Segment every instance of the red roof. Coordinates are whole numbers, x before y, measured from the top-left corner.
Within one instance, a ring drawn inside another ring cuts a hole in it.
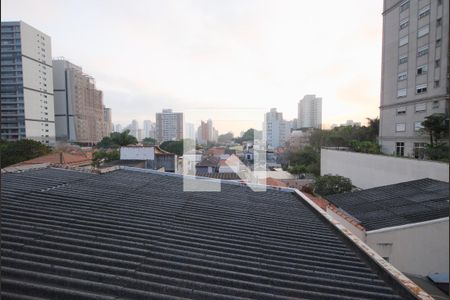
[[[92,162],[92,153],[89,152],[81,154],[72,154],[64,152],[56,152],[25,161],[13,165],[10,167],[15,167],[19,166],[39,164],[59,164],[71,166],[76,166],[87,165]]]

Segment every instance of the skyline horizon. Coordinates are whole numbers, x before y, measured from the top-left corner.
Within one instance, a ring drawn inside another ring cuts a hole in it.
[[[63,57],[82,68],[84,72],[95,78],[97,88],[103,91],[105,107],[111,107],[113,123],[125,126],[132,120],[154,120],[154,115],[165,107],[181,112],[187,109],[256,107],[266,111],[275,106],[287,121],[296,118],[298,102],[303,95],[315,94],[323,98],[323,123],[325,128],[351,120],[364,123],[365,119],[379,116],[381,65],[381,47],[382,3],[364,3],[354,0],[347,0],[344,5],[330,2],[326,11],[316,3],[300,3],[296,1],[287,1],[280,5],[273,1],[264,2],[250,1],[243,3],[236,1],[224,3],[213,1],[147,1],[134,6],[123,6],[120,1],[96,1],[90,3],[90,9],[81,16],[75,13],[83,8],[83,2],[67,1],[62,5],[57,1],[47,0],[37,3],[28,0],[2,1],[1,21],[20,20],[52,36],[52,58]],[[219,128],[221,132],[231,131],[238,133],[246,128]],[[70,21],[78,18],[85,21],[86,27]],[[36,9],[42,10],[45,18],[32,12]]]

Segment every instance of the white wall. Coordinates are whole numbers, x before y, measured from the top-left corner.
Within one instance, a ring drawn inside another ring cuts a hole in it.
[[[390,230],[384,229],[367,232],[366,243],[373,249],[383,257],[388,257],[390,263],[404,273],[423,275],[427,275],[432,272],[449,272],[449,217],[421,223],[412,224],[405,226],[398,226]]]
[[[120,159],[123,160],[153,160],[155,159],[154,154],[155,152],[153,147],[121,147],[120,150]]]
[[[379,155],[368,154],[326,149],[321,149],[321,175],[328,174],[337,174],[351,179],[353,184],[358,187],[364,189],[414,180],[425,178],[429,178],[442,181],[449,182],[449,164],[440,162],[428,161]]]

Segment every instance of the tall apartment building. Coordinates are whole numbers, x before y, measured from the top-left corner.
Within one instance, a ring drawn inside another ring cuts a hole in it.
[[[201,123],[197,131],[197,140],[199,144],[206,144],[209,142],[217,142],[218,138],[218,132],[213,126],[212,120],[208,118],[207,122],[201,121]]]
[[[143,138],[155,138],[155,123],[154,123],[150,120],[144,120],[143,123]]]
[[[322,125],[322,98],[318,98],[314,95],[305,95],[302,100],[299,101],[298,106],[298,128],[316,128],[321,129]]]
[[[183,137],[183,113],[176,113],[169,109],[163,109],[162,113],[156,113],[156,127],[155,125],[156,133],[156,137],[157,141],[161,143],[161,142],[175,140],[181,140]]]
[[[54,83],[55,105],[56,135],[57,140],[67,142],[75,142],[85,144],[93,144],[99,142],[104,136],[104,115],[103,96],[102,91],[96,89],[95,80],[87,74],[83,73],[82,68],[62,58],[53,60],[53,73]]]
[[[112,109],[104,106],[103,108],[104,116],[104,131],[103,136],[108,136],[113,132],[112,113]]]
[[[383,153],[421,158],[423,154],[423,149],[429,138],[421,132],[421,123],[425,117],[437,113],[445,113],[447,109],[448,94],[447,71],[448,65],[449,1],[435,0],[385,0],[383,15],[383,37],[380,118],[380,132],[379,139]]]
[[[268,148],[275,148],[283,146],[287,140],[289,136],[290,130],[290,123],[284,120],[283,121],[283,116],[281,112],[277,112],[276,108],[272,108],[269,112],[265,114],[263,126],[263,137],[265,137]]]
[[[51,37],[21,21],[16,22],[1,22],[1,139],[9,140],[32,139],[50,145],[55,144],[55,129],[52,60],[51,45]]]

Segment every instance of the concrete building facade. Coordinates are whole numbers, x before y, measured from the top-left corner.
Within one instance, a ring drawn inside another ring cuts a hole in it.
[[[183,113],[177,113],[172,111],[172,109],[163,109],[162,113],[156,113],[156,127],[155,125],[156,133],[156,138],[159,143],[161,143],[165,141],[180,140],[183,138]]]
[[[314,95],[305,95],[302,100],[299,101],[298,106],[298,128],[316,128],[321,129],[322,125],[322,98],[319,98]]]
[[[55,129],[52,60],[51,40],[49,36],[21,21],[15,22],[1,22],[1,139],[9,140],[32,139],[50,145],[55,144]]]
[[[203,144],[205,145],[209,143],[207,142],[217,142],[218,136],[218,132],[213,126],[212,120],[208,119],[206,122],[202,121],[197,131],[197,141],[199,144]]]
[[[85,144],[93,144],[98,142],[105,136],[103,96],[102,91],[98,90],[95,85],[95,80],[87,74],[83,73],[82,68],[62,58],[53,60],[53,70],[55,103],[56,138],[61,141],[68,142],[75,142]]]
[[[269,112],[265,114],[263,126],[263,135],[269,148],[276,148],[284,145],[285,141],[286,142],[290,132],[290,128],[289,123],[283,120],[283,116],[281,112],[277,112],[276,108],[272,108]]]
[[[112,115],[112,111],[111,108],[108,108],[104,106],[103,108],[104,114],[104,136],[109,136],[113,131]]]
[[[424,147],[429,140],[428,136],[421,131],[421,124],[426,116],[436,113],[446,113],[448,104],[448,90],[447,73],[448,63],[449,1],[435,0],[385,0],[383,15],[382,77],[381,78],[380,127],[379,139],[383,152],[387,154],[423,158]]]

